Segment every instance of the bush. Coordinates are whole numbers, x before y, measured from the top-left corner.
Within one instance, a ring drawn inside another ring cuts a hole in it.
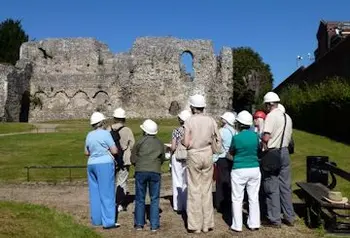
[[[316,85],[305,85],[299,86],[293,85],[283,90],[280,94],[282,104],[286,107],[287,112],[293,119],[294,127],[299,129],[326,136],[346,142],[350,142],[350,123],[347,122],[350,115],[350,81],[342,78],[335,77],[335,78],[328,79]]]

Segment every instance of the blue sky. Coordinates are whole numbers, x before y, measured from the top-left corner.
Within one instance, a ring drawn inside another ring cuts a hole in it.
[[[188,39],[209,39],[213,41],[216,53],[224,46],[236,47],[241,46],[249,46],[256,50],[271,67],[276,85],[292,73],[296,68],[296,55],[304,56],[303,65],[309,64],[306,53],[313,53],[317,46],[316,33],[320,19],[331,20],[350,20],[350,0],[329,1],[323,0],[295,0],[291,1],[271,0],[176,0],[172,1],[162,0],[84,0],[9,0],[0,7],[0,20],[10,17],[22,19],[23,26],[31,38],[42,39],[52,37],[94,37],[109,45],[113,52],[129,51],[135,38],[142,36],[171,36]]]

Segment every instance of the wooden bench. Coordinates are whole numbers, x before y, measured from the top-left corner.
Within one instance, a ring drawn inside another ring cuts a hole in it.
[[[336,177],[333,175],[337,175],[350,182],[350,173],[347,172],[337,167],[335,163],[326,162],[322,164],[318,164],[318,168],[329,172],[332,178],[331,184],[324,184],[316,182],[296,182],[297,186],[302,190],[303,194],[303,199],[305,200],[306,210],[305,222],[309,227],[314,228],[319,226],[323,223],[324,227],[328,232],[337,233],[350,233],[350,217],[348,212],[346,212],[350,210],[350,203],[343,204],[339,204],[331,203],[324,199],[327,195],[329,191],[333,189],[336,185]],[[342,209],[346,211],[344,214],[340,214]],[[340,218],[345,221],[339,221],[339,217]]]

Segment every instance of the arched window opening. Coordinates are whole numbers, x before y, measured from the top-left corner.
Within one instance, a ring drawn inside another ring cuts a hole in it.
[[[193,62],[193,55],[190,51],[186,51],[181,54],[180,63],[180,67],[181,77],[185,78],[186,81],[191,81],[191,83],[194,79],[194,75]]]

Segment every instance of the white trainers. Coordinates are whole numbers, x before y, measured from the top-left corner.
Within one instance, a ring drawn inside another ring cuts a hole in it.
[[[119,223],[115,223],[115,225],[117,228],[121,226],[120,225]]]
[[[124,211],[123,207],[120,205],[118,207],[118,212],[120,212]]]

